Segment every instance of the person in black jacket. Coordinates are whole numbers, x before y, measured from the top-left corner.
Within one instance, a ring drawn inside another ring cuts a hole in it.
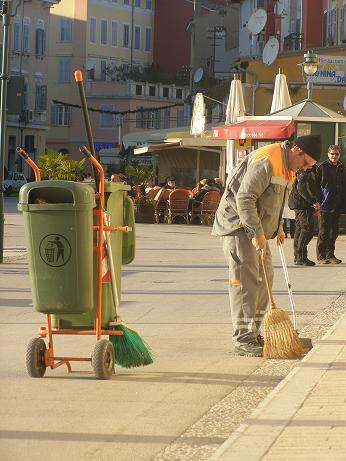
[[[313,237],[314,225],[313,216],[315,212],[319,210],[318,195],[319,197],[316,179],[316,167],[314,166],[307,170],[298,170],[296,174],[296,179],[293,185],[288,201],[289,208],[295,210],[295,222],[296,224],[294,238],[294,262],[296,265],[313,266],[316,264],[307,257],[307,246]]]
[[[328,159],[320,164],[317,169],[317,181],[320,189],[321,213],[319,221],[319,230],[316,249],[317,253],[318,264],[338,264],[343,261],[335,257],[335,242],[339,234],[339,216],[343,205],[345,181],[345,169],[343,164],[340,160],[340,149],[338,145],[330,145],[328,149]]]

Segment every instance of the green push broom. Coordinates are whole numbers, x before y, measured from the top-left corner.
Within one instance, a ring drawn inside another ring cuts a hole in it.
[[[115,352],[115,363],[123,367],[128,368],[143,366],[153,363],[152,353],[149,347],[136,331],[121,321],[119,313],[119,299],[114,268],[109,231],[105,231],[105,236],[107,259],[110,274],[111,284],[111,290],[113,301],[115,308],[115,322],[110,322],[109,329],[122,331],[123,335],[117,336],[110,335],[108,339],[112,342]],[[104,212],[104,217],[105,225],[109,227],[109,219]]]

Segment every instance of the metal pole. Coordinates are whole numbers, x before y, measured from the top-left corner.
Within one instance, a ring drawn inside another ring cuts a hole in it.
[[[194,83],[193,79],[194,75],[194,58],[195,38],[195,29],[196,9],[196,1],[194,0],[193,3],[193,17],[191,25],[191,32],[190,53],[190,81],[189,83],[190,95],[192,95],[194,88]]]
[[[308,81],[307,84],[308,100],[312,100],[312,87],[313,85],[311,81]]]
[[[133,45],[134,31],[134,14],[135,4],[135,0],[132,0],[131,19],[131,38],[130,57],[130,69],[131,73],[133,69]]]
[[[7,95],[8,71],[9,34],[10,21],[9,6],[7,1],[3,1],[1,7],[1,12],[3,24],[3,36],[2,59],[1,73],[0,77],[1,83],[0,108],[0,263],[3,263],[4,233],[4,195],[3,191],[4,187],[4,174],[5,156],[6,134],[6,117]]]

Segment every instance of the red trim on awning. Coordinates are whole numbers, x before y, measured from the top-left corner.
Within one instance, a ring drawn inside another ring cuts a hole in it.
[[[212,128],[212,138],[233,140],[240,139],[266,140],[279,139],[289,139],[295,130],[294,120],[246,120],[241,122],[226,125],[222,125]]]

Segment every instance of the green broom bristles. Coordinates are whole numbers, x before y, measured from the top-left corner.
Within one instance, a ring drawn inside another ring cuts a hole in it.
[[[145,366],[153,363],[152,352],[149,347],[136,331],[128,327],[123,323],[118,323],[116,324],[110,324],[108,329],[122,331],[123,335],[116,336],[110,335],[108,339],[112,342],[115,352],[115,363],[125,368]]]

